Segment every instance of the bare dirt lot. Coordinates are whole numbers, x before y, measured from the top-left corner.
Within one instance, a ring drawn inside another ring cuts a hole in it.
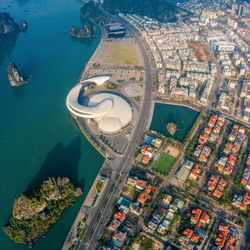
[[[102,51],[101,55],[97,58],[96,63],[113,65],[120,66],[132,66],[130,67],[139,66],[143,66],[143,58],[141,54],[140,50],[138,46],[134,41],[133,39],[129,38],[122,38],[124,39],[109,40],[104,42],[102,46]]]
[[[168,145],[164,150],[165,153],[167,153],[172,156],[176,158],[177,158],[180,152],[178,151],[180,150],[172,146]]]
[[[193,50],[196,55],[197,59],[201,61],[207,62],[211,62],[211,59],[207,53],[207,52],[204,47],[201,43],[202,42],[196,41],[192,41],[188,42],[188,44]]]

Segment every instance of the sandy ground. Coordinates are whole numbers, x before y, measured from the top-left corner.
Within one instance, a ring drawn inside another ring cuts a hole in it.
[[[200,42],[190,42],[188,43],[189,45],[193,50],[196,55],[196,56],[198,59],[198,60],[206,62],[211,62],[211,59],[207,53],[207,52],[204,47]]]
[[[143,96],[144,90],[143,85],[139,86],[141,85],[135,83],[131,83],[131,84],[126,85],[123,89],[124,94],[130,97]]]
[[[176,158],[177,158],[180,152],[178,151],[180,150],[172,146],[168,145],[165,149],[164,152],[167,153],[172,156]]]

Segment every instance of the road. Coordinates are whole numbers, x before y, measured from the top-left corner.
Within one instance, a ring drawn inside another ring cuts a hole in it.
[[[126,180],[126,177],[132,165],[134,158],[134,154],[135,152],[141,137],[146,129],[149,122],[152,118],[152,112],[150,112],[152,105],[154,105],[154,101],[152,84],[151,67],[149,58],[145,47],[139,36],[135,31],[133,27],[126,25],[128,27],[128,31],[134,36],[134,38],[141,50],[142,55],[144,59],[145,79],[145,90],[142,108],[138,122],[134,132],[131,140],[124,154],[124,156],[118,159],[114,159],[114,164],[109,164],[113,166],[112,173],[108,186],[105,191],[105,193],[102,197],[95,209],[91,213],[87,231],[84,238],[80,249],[94,249],[100,236],[103,231],[108,218],[110,217],[111,213],[110,211],[116,198],[120,193]],[[112,188],[112,186],[116,179],[116,175],[120,173],[118,181],[114,191],[109,199],[105,208],[104,207],[104,204]],[[99,219],[99,215],[103,208],[104,210],[100,220]],[[112,16],[108,13],[105,13],[109,16]],[[94,232],[93,231],[96,225],[96,228]],[[124,22],[122,21],[119,19],[119,22]],[[114,19],[118,20],[118,18]]]

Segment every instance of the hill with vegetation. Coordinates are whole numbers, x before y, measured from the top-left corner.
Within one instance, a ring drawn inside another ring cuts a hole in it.
[[[165,21],[176,18],[175,17],[175,13],[176,15],[177,10],[176,6],[167,0],[126,0],[128,1],[120,0],[105,0],[103,5],[104,9],[105,9],[110,12],[117,12],[128,13],[137,14],[143,16],[147,16],[153,18],[155,18],[161,21]]]
[[[78,197],[82,194],[82,190],[74,186],[67,177],[60,177],[56,178],[50,178],[42,183],[39,187],[33,189],[22,194],[15,200],[12,212],[7,224],[3,229],[10,239],[17,243],[27,243],[32,246],[34,242],[45,234],[49,230],[50,226],[58,220],[62,214],[63,210],[74,203],[77,197]]]

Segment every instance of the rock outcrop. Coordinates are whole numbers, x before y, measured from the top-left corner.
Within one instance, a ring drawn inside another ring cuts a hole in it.
[[[70,35],[71,36],[75,38],[82,39],[92,38],[96,37],[96,29],[94,25],[90,22],[89,21],[85,21],[82,26],[81,28],[74,28],[76,27],[72,26],[69,33]]]
[[[20,32],[18,31],[23,30],[27,28],[27,22],[23,22],[19,25],[15,22],[13,18],[7,13],[0,13],[0,36],[6,36],[10,34],[16,32]]]
[[[15,201],[13,206],[12,215],[9,219],[7,224],[4,228],[4,231],[9,237],[11,239],[17,243],[28,243],[32,245],[33,243],[47,232],[51,224],[55,223],[60,217],[65,208],[73,204],[77,197],[78,197],[82,194],[82,190],[70,183],[69,178],[65,177],[60,177],[56,178],[50,178],[42,183],[40,186],[25,193],[20,195]]]
[[[16,65],[12,62],[10,63],[9,64],[7,70],[8,75],[8,79],[9,79],[11,85],[14,86],[20,86],[26,84],[28,81],[29,80],[20,75],[19,71],[18,70]]]

